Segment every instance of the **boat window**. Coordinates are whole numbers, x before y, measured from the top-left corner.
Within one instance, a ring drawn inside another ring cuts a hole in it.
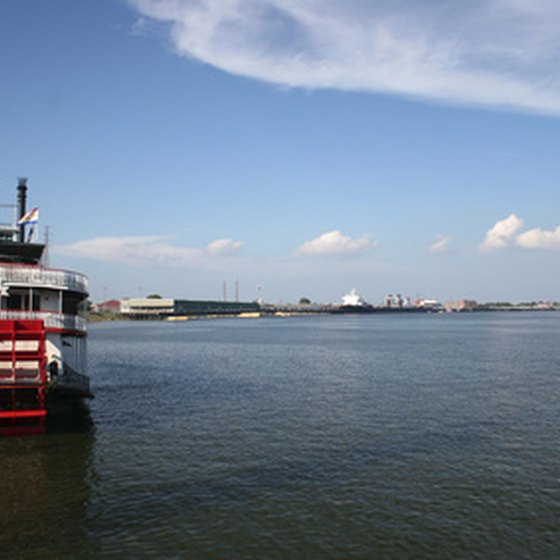
[[[20,293],[13,293],[11,292],[6,301],[6,309],[11,310],[30,310],[30,298],[28,294]],[[40,309],[40,299],[38,294],[33,294],[32,300],[32,304],[31,309],[36,311]]]
[[[76,315],[78,312],[78,305],[82,300],[81,296],[79,296],[72,294],[64,294],[63,299],[63,313],[72,315]]]

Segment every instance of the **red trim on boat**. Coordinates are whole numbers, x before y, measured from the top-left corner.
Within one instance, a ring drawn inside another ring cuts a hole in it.
[[[69,329],[46,328],[45,331],[47,333],[59,334],[64,335],[74,336],[83,338],[87,335],[86,331],[73,330]]]

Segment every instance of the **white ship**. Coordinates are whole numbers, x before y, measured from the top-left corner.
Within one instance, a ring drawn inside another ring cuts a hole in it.
[[[26,211],[26,179],[19,179],[15,224],[0,224],[0,428],[25,427],[42,429],[48,416],[62,404],[76,403],[85,398],[93,398],[86,372],[86,319],[78,314],[88,295],[88,280],[82,273],[49,268],[43,265],[45,245],[36,241],[38,210]]]
[[[352,289],[349,293],[344,295],[342,298],[342,306],[360,307],[364,307],[368,305],[367,303],[361,296],[356,289]]]

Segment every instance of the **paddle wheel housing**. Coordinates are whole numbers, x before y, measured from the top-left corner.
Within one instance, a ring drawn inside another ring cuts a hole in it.
[[[47,376],[45,342],[46,338],[43,320],[0,320],[0,428],[25,427],[43,429],[47,412],[46,405]]]

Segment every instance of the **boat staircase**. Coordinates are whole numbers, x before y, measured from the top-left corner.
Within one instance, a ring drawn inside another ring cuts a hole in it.
[[[13,430],[15,434],[20,429],[31,432],[39,432],[43,431],[47,412],[46,407],[46,371],[45,328],[42,320],[0,320],[0,430],[9,432]]]

